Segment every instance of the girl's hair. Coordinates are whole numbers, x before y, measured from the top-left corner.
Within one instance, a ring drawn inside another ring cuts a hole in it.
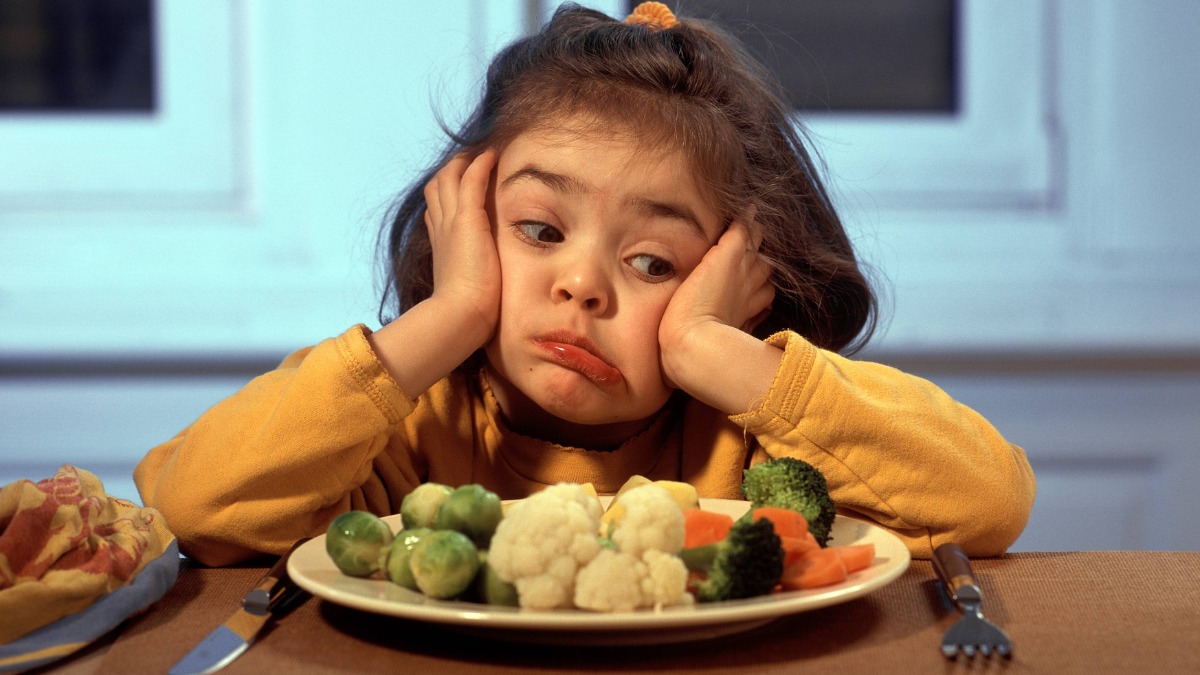
[[[628,25],[589,9],[564,4],[539,33],[519,39],[499,53],[488,68],[483,98],[459,131],[446,130],[450,140],[441,156],[403,195],[394,208],[380,245],[386,247],[387,283],[379,310],[384,323],[428,297],[433,292],[431,248],[425,224],[423,187],[454,154],[504,146],[522,132],[571,118],[594,122],[594,127],[635,134],[651,153],[657,148],[681,149],[696,168],[699,182],[710,191],[712,204],[727,222],[751,209],[763,235],[760,252],[771,262],[776,293],[770,314],[753,332],[760,338],[782,329],[792,329],[823,349],[852,351],[866,342],[874,328],[877,303],[803,141],[801,130],[783,100],[775,80],[729,36],[709,23],[685,18],[672,28],[659,30]]]

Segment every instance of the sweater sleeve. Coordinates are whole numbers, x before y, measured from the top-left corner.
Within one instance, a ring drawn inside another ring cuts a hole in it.
[[[755,409],[731,419],[756,437],[769,457],[792,456],[809,462],[825,475],[839,511],[870,518],[901,537],[915,557],[930,558],[935,547],[947,541],[957,541],[970,556],[1000,555],[1016,540],[1028,520],[1035,494],[1035,479],[1023,450],[1007,442],[983,417],[927,381],[880,364],[853,361],[816,347],[795,333],[779,333],[767,341],[785,350],[767,398]]]
[[[357,326],[341,335],[290,355],[276,369],[251,381],[243,389],[211,408],[173,439],[151,450],[135,469],[134,478],[144,503],[159,510],[177,536],[183,552],[208,565],[232,564],[261,553],[281,554],[298,538],[322,533],[333,516],[365,501],[362,492],[372,473],[375,458],[387,444],[395,427],[415,406],[391,378],[368,345],[366,327]]]

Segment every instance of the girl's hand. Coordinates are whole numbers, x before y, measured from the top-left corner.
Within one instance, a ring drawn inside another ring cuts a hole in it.
[[[454,156],[423,189],[427,204],[425,219],[432,250],[434,287],[431,299],[448,310],[444,320],[455,321],[460,317],[465,322],[463,336],[471,336],[471,351],[486,344],[494,333],[499,317],[501,282],[500,266],[492,227],[487,211],[490,175],[498,157],[495,149],[488,149],[473,158],[465,154]]]
[[[767,314],[774,297],[774,288],[770,281],[771,267],[758,253],[760,238],[745,222],[735,220],[675,292],[662,318],[659,329],[660,356],[665,380],[670,386],[683,388],[698,398],[706,398],[692,388],[710,380],[711,371],[703,371],[705,359],[697,358],[702,354],[708,355],[716,345],[748,344],[747,335]],[[727,353],[726,359],[736,359],[737,354]]]
[[[473,158],[464,154],[456,156],[437,172],[424,189],[427,205],[425,220],[431,246],[434,288],[431,295],[367,337],[369,343],[385,369],[406,395],[415,397],[446,376],[491,339],[499,319],[501,275],[494,235],[487,211],[490,175],[498,154],[493,150],[488,150]]]

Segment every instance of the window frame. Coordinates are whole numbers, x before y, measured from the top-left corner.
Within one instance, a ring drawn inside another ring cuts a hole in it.
[[[42,111],[13,111],[0,116],[0,153],[21,160],[0,165],[0,213],[29,210],[80,211],[109,208],[196,208],[238,211],[249,196],[245,163],[244,132],[246,93],[236,88],[245,78],[237,69],[242,67],[243,11],[231,0],[214,0],[201,4],[157,2],[153,11],[158,104],[155,111],[109,111],[54,113]]]

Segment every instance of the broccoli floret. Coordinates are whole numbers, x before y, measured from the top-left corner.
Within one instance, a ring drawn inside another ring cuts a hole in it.
[[[822,547],[827,545],[835,516],[835,505],[829,493],[825,477],[813,466],[799,459],[784,457],[761,462],[745,470],[741,491],[744,497],[752,503],[752,507],[771,506],[792,509],[802,514],[808,522],[809,531]]]
[[[705,578],[694,583],[692,591],[697,601],[704,602],[729,600],[753,597],[769,593],[782,576],[784,556],[780,540],[770,520],[764,518],[756,521],[740,520],[735,523],[724,540],[716,543],[685,549],[678,554],[690,571],[705,573]]]

